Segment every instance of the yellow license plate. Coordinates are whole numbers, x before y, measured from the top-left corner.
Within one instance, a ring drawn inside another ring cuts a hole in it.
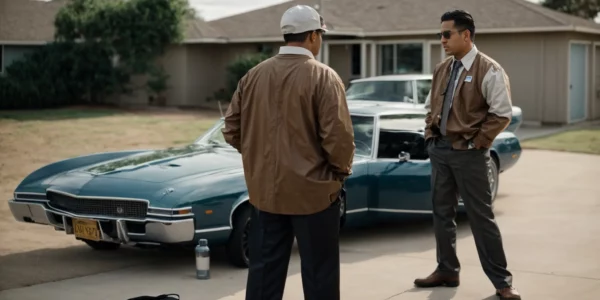
[[[98,226],[98,222],[93,220],[77,219],[73,219],[73,228],[75,236],[84,239],[95,241],[100,241],[100,232]]]

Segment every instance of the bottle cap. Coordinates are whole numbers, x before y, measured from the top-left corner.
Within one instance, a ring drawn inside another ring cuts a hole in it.
[[[202,246],[206,246],[208,245],[208,241],[205,239],[200,239],[199,241],[199,245]]]

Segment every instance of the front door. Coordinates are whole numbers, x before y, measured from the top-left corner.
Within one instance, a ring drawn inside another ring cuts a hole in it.
[[[571,44],[570,53],[569,95],[569,122],[575,122],[582,121],[587,118],[586,91],[586,69],[587,53],[586,49],[587,45],[581,44]]]

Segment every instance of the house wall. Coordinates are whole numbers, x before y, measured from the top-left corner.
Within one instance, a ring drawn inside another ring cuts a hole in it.
[[[568,123],[568,89],[569,79],[568,70],[569,40],[578,40],[591,41],[598,36],[587,34],[553,33],[511,33],[509,34],[482,34],[476,35],[475,43],[479,50],[487,54],[503,66],[508,75],[510,80],[513,105],[518,106],[523,110],[524,120],[529,123]],[[401,36],[380,38],[371,40],[381,45],[392,43],[423,43],[423,73],[431,73],[436,64],[441,61],[442,49],[438,40],[425,36]],[[344,45],[332,45],[330,52],[330,65],[336,69],[344,79],[349,78],[348,71],[350,64],[342,65],[349,59],[350,55],[348,51],[343,51]],[[588,77],[589,98],[588,103],[589,118],[600,119],[600,100],[593,83],[593,68],[589,68]],[[381,74],[381,54],[378,50],[377,66],[377,74]],[[592,63],[593,53],[590,45],[588,62]]]
[[[186,106],[203,107],[218,108],[218,101],[210,101],[214,94],[221,89],[225,88],[227,76],[226,67],[229,63],[235,60],[238,56],[253,53],[257,53],[259,48],[259,44],[231,44],[227,45],[219,44],[191,44],[186,46],[188,58],[187,73],[186,79],[188,82],[188,92],[186,102],[180,105]],[[221,104],[226,106],[226,103]]]

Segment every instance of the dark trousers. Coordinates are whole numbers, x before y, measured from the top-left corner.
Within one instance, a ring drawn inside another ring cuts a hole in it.
[[[491,158],[488,150],[480,149],[460,150],[452,149],[450,142],[443,138],[437,138],[428,143],[428,150],[432,166],[432,175],[431,179],[434,225],[437,247],[438,271],[452,274],[460,272],[460,265],[456,252],[456,226],[455,219],[458,202],[458,195],[461,195],[471,227],[479,257],[483,270],[496,288],[502,288],[512,285],[512,275],[508,270],[501,235],[492,210],[492,195],[487,175],[488,169],[488,162]]]
[[[294,237],[297,241],[301,260],[301,271],[304,296],[306,300],[340,300],[340,270],[339,247],[340,203],[337,201],[323,211],[310,215],[280,215],[268,213],[254,208],[252,213],[249,237],[249,269],[246,293],[246,300],[281,300],[283,296]]]

